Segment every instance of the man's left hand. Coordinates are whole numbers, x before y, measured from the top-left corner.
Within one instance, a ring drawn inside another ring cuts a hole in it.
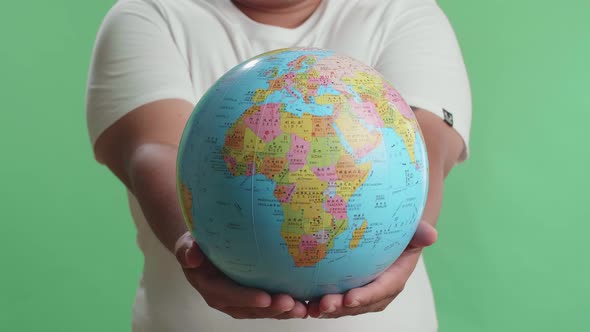
[[[310,302],[308,312],[311,317],[325,318],[334,318],[345,316],[357,315],[370,312],[376,312],[384,310],[402,291],[406,282],[415,268],[423,248],[432,244],[436,241],[437,235],[437,231],[431,224],[424,222],[420,222],[416,232],[409,245],[397,260],[376,279],[372,282],[362,287],[353,289],[344,294],[333,294],[325,295],[319,302]]]

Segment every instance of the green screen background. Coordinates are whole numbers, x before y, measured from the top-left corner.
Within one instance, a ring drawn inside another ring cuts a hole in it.
[[[512,1],[440,0],[441,5],[454,25],[462,47],[473,88],[474,112],[470,160],[453,171],[447,181],[445,203],[439,223],[440,241],[425,254],[435,291],[441,331],[590,331],[590,262],[587,244],[590,232],[589,170],[590,158],[590,4],[587,0],[551,1],[530,0]],[[128,331],[132,303],[143,260],[135,245],[133,222],[128,214],[124,189],[106,169],[93,161],[85,127],[84,91],[92,45],[98,26],[113,0],[77,1],[54,0],[50,1],[12,1],[3,3],[0,15],[0,214],[0,331]]]

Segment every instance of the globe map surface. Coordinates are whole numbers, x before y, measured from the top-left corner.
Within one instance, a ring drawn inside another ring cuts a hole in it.
[[[253,58],[235,67],[218,80],[199,101],[183,133],[178,158],[178,191],[185,219],[202,250],[214,265],[238,283],[276,293],[286,293],[303,300],[315,298],[327,293],[339,293],[372,281],[399,257],[414,233],[425,204],[428,182],[428,167],[425,147],[414,113],[394,88],[375,70],[351,58],[321,49],[294,48],[272,51]]]

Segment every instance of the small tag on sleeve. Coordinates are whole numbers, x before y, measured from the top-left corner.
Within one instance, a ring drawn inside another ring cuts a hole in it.
[[[444,121],[450,126],[453,127],[453,117],[452,113],[448,112],[447,110],[443,108]]]

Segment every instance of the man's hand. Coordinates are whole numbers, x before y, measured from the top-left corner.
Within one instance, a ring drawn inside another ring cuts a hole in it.
[[[271,318],[278,319],[301,318],[307,317],[307,309],[304,303],[294,300],[291,296],[283,294],[271,295],[261,290],[245,287],[237,284],[227,277],[206,259],[191,235],[187,232],[177,241],[175,253],[187,279],[206,301],[209,306],[225,313],[235,318]]]
[[[328,318],[335,318],[344,316],[357,315],[370,312],[376,312],[384,310],[401,292],[404,288],[406,282],[415,268],[423,248],[432,244],[436,241],[437,233],[434,227],[428,223],[422,221],[418,227],[417,231],[410,243],[398,259],[377,278],[372,282],[365,286],[353,289],[344,294],[332,294],[322,297],[319,302],[313,302],[309,304],[309,313],[311,317]]]
[[[344,294],[332,294],[322,297],[319,301],[310,303],[308,311],[311,317],[332,318],[382,311],[400,294],[413,271],[424,248],[434,243],[437,238],[437,232],[434,227],[441,209],[444,179],[458,160],[463,148],[463,142],[456,132],[434,114],[421,110],[416,110],[416,114],[424,136],[428,153],[429,163],[429,191],[423,217],[410,243],[398,259],[375,280],[368,285],[350,290]]]

